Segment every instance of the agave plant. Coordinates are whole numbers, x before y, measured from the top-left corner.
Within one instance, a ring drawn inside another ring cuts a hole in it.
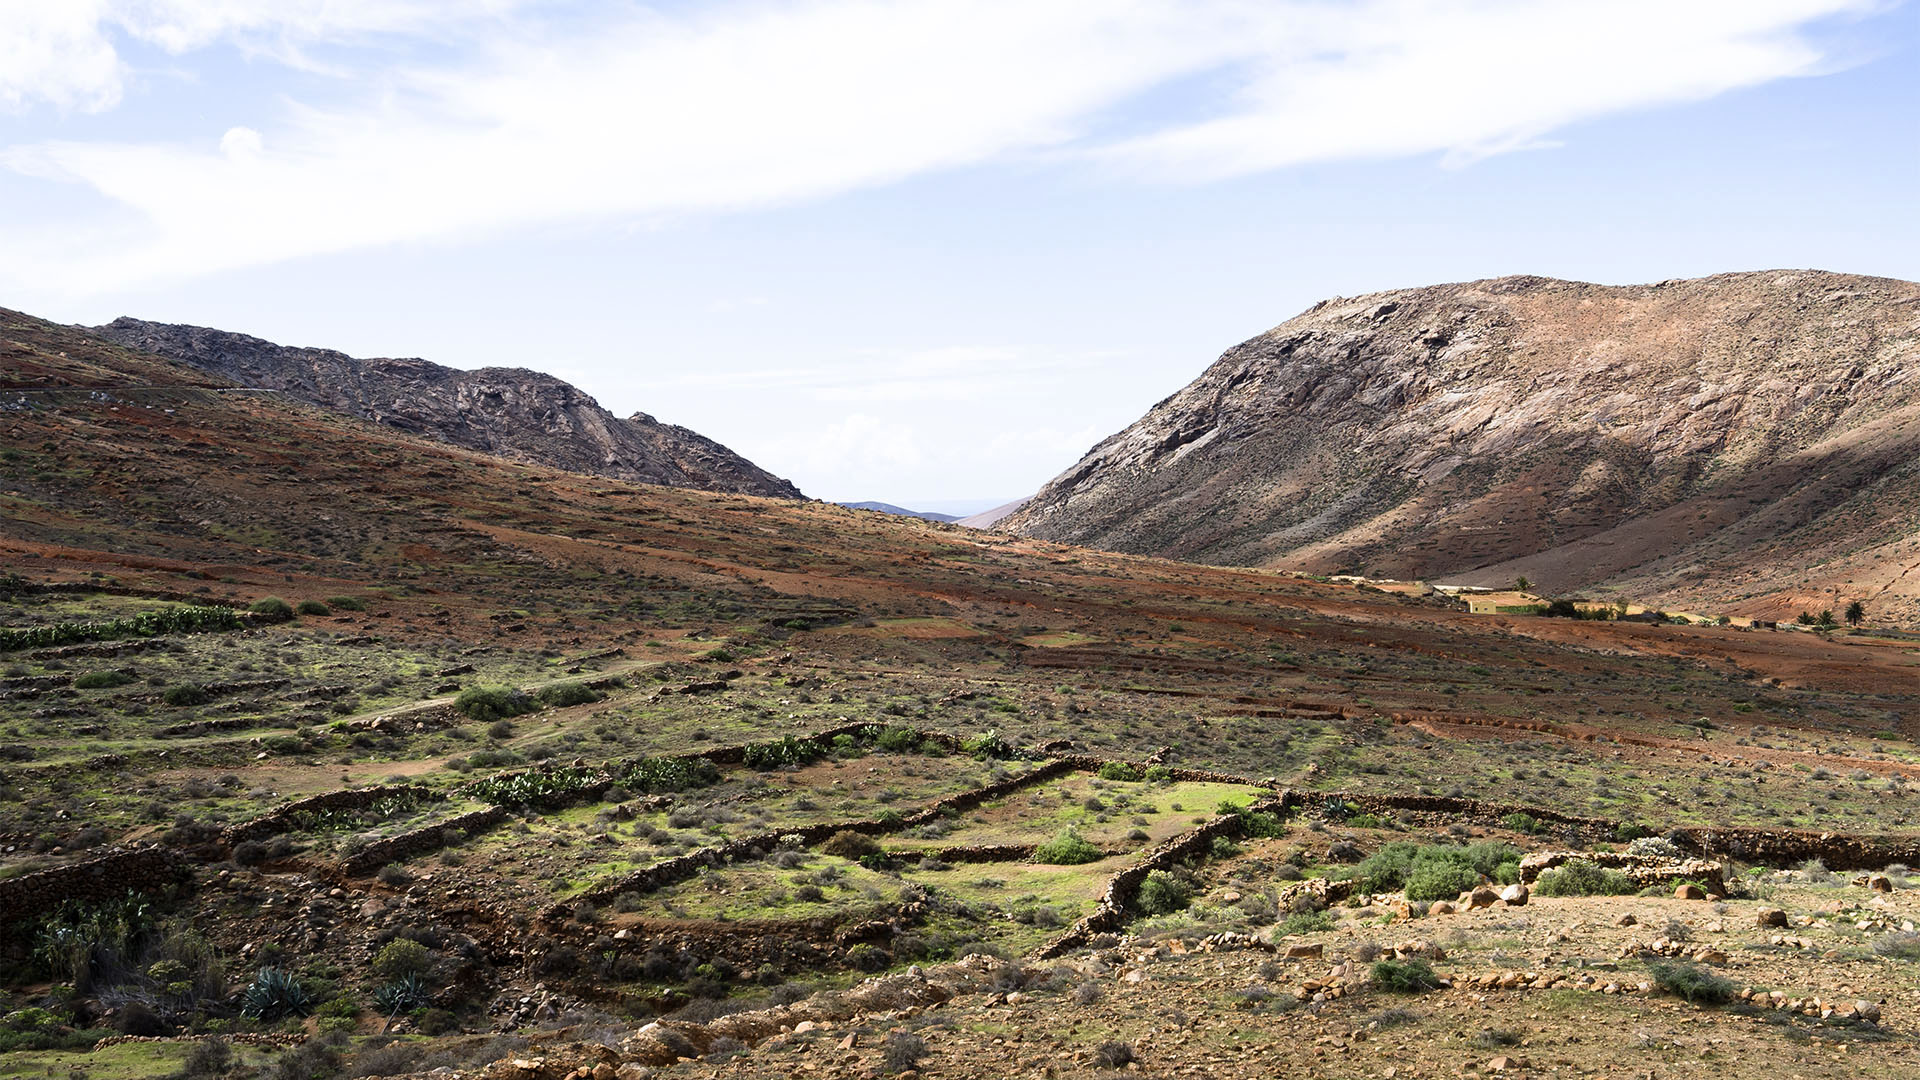
[[[430,1003],[430,992],[417,974],[410,973],[376,989],[371,997],[381,1012],[391,1016],[424,1008]]]
[[[243,995],[241,1011],[244,1015],[262,1020],[271,1021],[290,1016],[306,1016],[311,1010],[309,995],[297,978],[290,973],[276,967],[262,967]]]

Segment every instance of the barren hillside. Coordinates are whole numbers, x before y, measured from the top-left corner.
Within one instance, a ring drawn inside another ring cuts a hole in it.
[[[1201,376],[1057,477],[1003,527],[1035,537],[1214,563],[1503,584],[1522,574],[1556,591],[1614,591],[1656,603],[1773,616],[1860,599],[1886,617],[1920,613],[1920,469],[1920,284],[1812,271],[1763,271],[1622,288],[1519,276],[1330,300],[1227,352]]]
[[[177,360],[245,386],[280,390],[313,404],[461,446],[573,471],[637,482],[761,496],[799,498],[800,491],[718,443],[684,427],[665,424],[642,412],[620,420],[575,386],[543,373],[519,368],[453,369],[419,359],[358,359],[333,350],[282,346],[249,336],[200,327],[150,322],[124,317],[92,331],[120,345]]]

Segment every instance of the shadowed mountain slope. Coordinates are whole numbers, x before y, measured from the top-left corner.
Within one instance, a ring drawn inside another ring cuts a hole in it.
[[[1920,284],[1812,271],[1767,271],[1620,288],[1519,276],[1331,300],[1227,352],[1194,382],[1097,446],[1000,526],[1035,537],[1197,561],[1502,585],[1523,574],[1554,592],[1616,590],[1644,601],[1770,616],[1862,599],[1889,612],[1920,609]]]
[[[244,386],[279,390],[311,403],[452,444],[568,470],[635,482],[762,496],[800,498],[798,489],[699,433],[638,413],[621,420],[573,385],[541,372],[515,368],[454,369],[417,359],[357,359],[333,350],[282,346],[249,336],[193,326],[157,323],[123,317],[91,331],[117,344],[173,359]]]

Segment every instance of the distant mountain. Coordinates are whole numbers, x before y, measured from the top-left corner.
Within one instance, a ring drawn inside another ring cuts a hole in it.
[[[838,504],[853,509],[870,510],[897,516],[914,517],[944,523],[952,523],[959,519],[954,515],[909,510],[892,504],[874,501],[844,502]]]
[[[802,498],[798,489],[703,435],[638,412],[621,420],[573,385],[539,372],[515,368],[453,369],[418,359],[358,359],[333,350],[282,346],[250,336],[201,327],[150,322],[124,317],[90,331],[116,344],[185,363],[243,386],[278,390],[316,405],[459,446],[567,470],[635,482],[759,496]]]
[[[1842,607],[1849,598],[1920,616],[1920,283],[1810,271],[1762,271],[1622,288],[1518,276],[1330,300],[1227,352],[1192,383],[1092,450],[999,527],[1039,538],[1193,561],[1504,586],[1523,575],[1552,593],[1614,589],[1637,600],[1764,616]]]
[[[1021,509],[1030,501],[1030,497],[1017,499],[985,511],[958,519],[957,524],[969,528],[992,528]]]

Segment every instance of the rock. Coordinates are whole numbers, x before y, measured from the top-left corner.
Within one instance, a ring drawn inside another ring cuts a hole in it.
[[[613,1065],[604,1061],[595,1065],[591,1071],[592,1080],[616,1080],[616,1071]]]
[[[1772,505],[1805,483],[1792,463],[1820,440],[1884,438],[1886,461],[1913,460],[1920,429],[1874,427],[1920,401],[1920,384],[1900,357],[1912,338],[1910,283],[1801,271],[1730,274],[1622,288],[1518,276],[1329,300],[1227,351],[1191,384],[1161,401],[1126,431],[1107,437],[994,527],[1025,536],[1220,565],[1260,566],[1302,561],[1388,567],[1394,576],[1438,576],[1524,556],[1566,567],[1555,587],[1579,592],[1626,576],[1585,556],[1574,533],[1557,536],[1547,522],[1597,506],[1585,483],[1538,483],[1529,471],[1550,460],[1556,475],[1604,477],[1621,486],[1604,513],[1609,523],[1645,538],[1640,554],[1709,581],[1742,577],[1742,591],[1818,593],[1874,566],[1895,578],[1894,560],[1822,566],[1805,587],[1818,550],[1871,550],[1898,535],[1864,515],[1812,540],[1798,524],[1715,524],[1693,532],[1663,525],[1741,495]],[[1841,393],[1832,427],[1807,428],[1801,402]],[[1329,460],[1341,467],[1337,512],[1325,498],[1274,499],[1274,491],[1324,491]],[[1737,339],[1750,346],[1705,355],[1668,344]],[[1458,547],[1459,522],[1486,520],[1470,557]],[[1882,474],[1910,504],[1920,476]],[[1697,484],[1642,483],[1659,476],[1698,475]],[[1428,502],[1444,482],[1447,513],[1432,513]],[[1609,418],[1604,439],[1591,434],[1595,416]],[[1659,460],[1657,468],[1614,463]]]
[[[1503,1055],[1491,1059],[1484,1068],[1491,1072],[1505,1072],[1520,1069],[1527,1067],[1527,1062],[1523,1059]]]
[[[1500,899],[1499,894],[1490,888],[1482,886],[1474,889],[1468,894],[1468,906],[1472,909],[1478,909],[1490,907]]]
[[[1427,914],[1431,916],[1451,914],[1455,913],[1456,909],[1454,904],[1446,901],[1435,901],[1428,909]]]
[[[1707,897],[1705,891],[1698,886],[1691,883],[1682,883],[1675,888],[1674,895],[1676,899],[1689,900],[1703,900]]]
[[[1511,907],[1523,906],[1528,903],[1530,893],[1526,885],[1519,883],[1515,883],[1502,890],[1499,895],[1501,900]]]
[[[1873,891],[1881,893],[1892,893],[1893,885],[1889,877],[1882,875],[1875,875],[1869,878],[1867,885]]]
[[[94,332],[119,344],[160,355],[236,381],[239,385],[277,390],[299,400],[448,443],[535,461],[549,467],[643,483],[782,498],[803,497],[791,483],[773,476],[713,440],[638,412],[622,420],[575,386],[549,375],[517,368],[457,370],[415,359],[356,359],[332,350],[288,347],[218,330],[122,318]]]
[[[1284,956],[1290,959],[1318,959],[1322,957],[1324,950],[1324,945],[1317,943],[1297,944],[1288,946]]]
[[[1882,1013],[1880,1006],[1876,1003],[1863,999],[1855,1001],[1853,1007],[1854,1014],[1860,1019],[1875,1023],[1881,1019]]]
[[[1438,961],[1446,958],[1446,952],[1431,940],[1417,939],[1402,943],[1393,949],[1394,956],[1399,959],[1417,958]]]
[[[1755,916],[1756,926],[1760,928],[1784,928],[1789,925],[1787,914],[1783,909],[1772,908],[1758,910]]]
[[[1638,919],[1631,913],[1625,913],[1615,921],[1615,925],[1619,927],[1630,927],[1638,925]]]

